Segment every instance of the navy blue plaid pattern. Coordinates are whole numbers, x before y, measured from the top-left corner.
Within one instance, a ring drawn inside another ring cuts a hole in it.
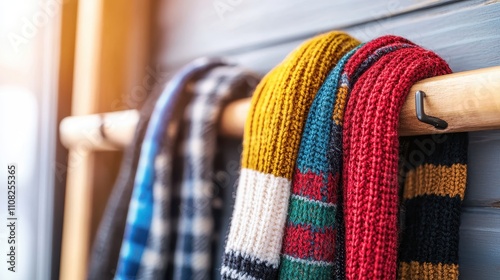
[[[224,64],[220,59],[208,59],[204,58],[192,62],[179,71],[169,82],[159,98],[156,104],[146,131],[136,174],[133,191],[127,218],[127,224],[120,254],[117,271],[115,279],[120,280],[137,279],[137,277],[140,267],[151,265],[143,259],[143,255],[149,244],[156,246],[156,242],[152,242],[148,240],[159,237],[162,238],[162,233],[149,231],[152,227],[154,209],[154,202],[153,185],[155,178],[154,161],[160,149],[160,144],[166,132],[166,128],[171,120],[179,96],[183,90],[186,83],[198,75],[214,67],[219,66]],[[166,139],[167,142],[171,142],[171,139]]]
[[[217,148],[217,125],[222,106],[233,99],[249,96],[259,81],[259,77],[255,74],[237,66],[227,66],[213,69],[195,84],[194,97],[187,111],[183,127],[188,129],[187,136],[181,148],[184,158],[184,171],[181,189],[181,209],[177,235],[177,242],[174,257],[174,264],[173,279],[186,280],[190,279],[197,280],[211,279],[214,270],[212,256],[216,250],[215,246],[223,246],[223,244],[216,244],[218,240],[217,235],[219,230],[215,227],[214,214],[214,208],[221,207],[222,201],[217,195],[219,191],[213,179],[215,153]]]

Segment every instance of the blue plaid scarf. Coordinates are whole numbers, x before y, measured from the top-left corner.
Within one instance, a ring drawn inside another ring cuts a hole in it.
[[[163,238],[164,234],[161,230],[163,226],[156,226],[153,222],[153,217],[160,214],[155,207],[161,204],[155,197],[156,192],[152,186],[155,179],[154,160],[160,149],[160,143],[172,118],[174,109],[180,94],[183,90],[185,84],[196,76],[212,68],[224,64],[220,59],[199,59],[187,65],[174,76],[163,91],[156,104],[148,126],[142,147],[134,184],[134,188],[131,199],[127,219],[127,224],[120,254],[117,271],[115,278],[121,280],[136,279],[140,268],[158,264],[165,265],[161,259],[150,264],[151,258],[147,257],[150,251],[163,251],[162,245],[167,243],[156,237]],[[165,143],[172,143],[171,139],[166,139]],[[146,258],[143,257],[146,252]]]
[[[217,246],[224,246],[217,242],[218,229],[215,225],[214,214],[215,208],[223,206],[219,193],[222,192],[214,182],[214,162],[217,145],[217,126],[221,110],[224,104],[234,99],[249,96],[259,81],[258,76],[240,67],[233,66],[215,68],[196,83],[194,91],[194,98],[189,107],[185,116],[183,127],[188,129],[186,137],[181,145],[181,149],[183,157],[183,175],[181,189],[181,203],[177,242],[174,257],[173,279],[186,280],[190,279],[197,280],[211,279],[213,274],[214,262],[212,258]]]
[[[127,229],[122,247],[118,269],[115,279],[162,279],[167,275],[176,279],[210,279],[213,274],[213,261],[212,256],[218,246],[217,229],[214,223],[213,210],[222,204],[214,191],[216,187],[212,180],[217,137],[217,123],[220,111],[224,104],[234,99],[248,95],[252,92],[259,80],[256,75],[235,66],[214,68],[194,83],[193,100],[186,113],[182,126],[186,131],[180,134],[178,154],[181,161],[175,161],[176,166],[180,163],[183,175],[173,174],[180,182],[171,181],[172,155],[175,131],[165,132],[166,122],[171,128],[174,121],[171,114],[156,125],[163,128],[153,141],[146,135],[141,151],[141,155],[128,217]],[[161,96],[149,123],[147,132],[154,129],[154,117],[161,100]],[[147,164],[146,173],[140,173],[141,164]],[[167,272],[167,263],[171,264]]]

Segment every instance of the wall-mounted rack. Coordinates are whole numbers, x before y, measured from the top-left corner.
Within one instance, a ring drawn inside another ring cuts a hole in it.
[[[446,75],[422,80],[413,86],[400,114],[400,135],[404,136],[443,133],[500,129],[500,66]],[[60,127],[61,140],[67,148],[73,148],[82,145],[91,150],[116,150],[122,148],[131,142],[139,116],[137,110],[127,110],[100,114],[67,117],[61,122]],[[220,125],[220,134],[231,137],[239,137],[243,135],[244,124],[250,105],[251,98],[246,98],[228,104],[222,113]],[[418,90],[426,93],[424,101],[426,113],[444,120],[448,123],[448,127],[443,130],[437,129],[431,125],[419,121],[416,116],[415,94]]]

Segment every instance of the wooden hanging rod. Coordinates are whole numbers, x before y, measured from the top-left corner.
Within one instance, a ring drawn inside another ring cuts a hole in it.
[[[400,127],[399,132],[401,136],[420,135],[427,134],[500,129],[500,66],[440,76],[423,80],[413,86],[400,114]],[[81,148],[89,150],[116,150],[122,148],[131,142],[139,116],[136,109],[102,114],[82,116],[73,116],[63,119],[60,125],[61,142],[68,148]],[[220,128],[220,134],[231,137],[242,137],[245,120],[249,110],[251,97],[228,104],[222,113]],[[420,122],[416,117],[415,100],[415,94],[419,90],[425,92],[425,114],[445,120],[449,124],[445,130],[439,130],[428,124]]]

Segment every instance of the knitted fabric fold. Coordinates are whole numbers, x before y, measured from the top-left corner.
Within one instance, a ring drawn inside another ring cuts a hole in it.
[[[278,277],[278,269],[289,200],[292,175],[294,171],[302,132],[307,114],[314,97],[328,73],[342,56],[360,43],[342,32],[331,32],[316,37],[303,44],[269,73],[258,86],[252,100],[249,117],[246,123],[243,144],[242,167],[236,198],[235,206],[221,271],[222,279],[274,279]]]
[[[140,270],[151,271],[162,270],[165,263],[165,253],[168,237],[168,225],[165,221],[164,205],[168,199],[168,195],[164,192],[164,188],[155,188],[153,185],[155,178],[154,163],[156,155],[160,152],[160,143],[164,136],[168,135],[165,143],[173,143],[172,135],[165,134],[167,126],[172,118],[174,109],[185,84],[194,77],[212,68],[224,64],[218,59],[198,59],[189,64],[179,71],[169,82],[156,103],[145,134],[135,178],[134,187],[127,217],[127,224],[121,248],[117,271],[114,279],[135,279]],[[170,172],[165,169],[166,174]]]
[[[337,95],[339,100],[336,104],[334,111],[334,124],[330,141],[329,150],[334,161],[332,162],[335,172],[342,173],[343,163],[343,128],[345,109],[350,96],[350,92],[360,75],[364,73],[369,67],[384,55],[399,49],[414,47],[414,44],[402,37],[388,35],[376,39],[364,44],[357,50],[347,62],[341,75],[341,80]],[[337,193],[336,226],[334,273],[334,279],[346,279],[345,262],[345,236],[344,205],[343,176],[339,174],[336,182],[335,191]]]
[[[359,77],[351,90],[345,114],[343,137],[344,159],[343,176],[346,263],[346,279],[395,279],[397,270],[398,240],[398,207],[399,203],[398,172],[398,154],[399,150],[398,131],[399,113],[412,85],[419,80],[430,77],[450,73],[450,69],[444,60],[432,52],[407,42],[411,45],[386,52],[375,51],[376,62],[370,57],[359,65],[369,65],[364,72],[350,72],[351,77]]]
[[[464,197],[467,177],[467,155],[468,139],[466,133],[447,134],[428,136],[408,137],[403,140],[403,159],[402,167],[406,172],[404,187],[402,207],[403,219],[399,261],[398,279],[458,279],[458,248],[461,205]]]
[[[342,101],[337,94],[341,74],[347,61],[359,47],[346,54],[329,74],[313,101],[307,119],[302,137],[295,171],[293,175],[291,195],[289,202],[288,214],[284,236],[281,262],[279,275],[281,279],[330,279],[335,277],[334,262],[336,223],[336,215],[338,194],[336,193],[340,177],[341,155],[341,143],[340,139],[333,141],[330,137],[340,137],[334,133],[340,129],[333,129],[341,123],[343,107],[336,111],[334,116],[334,108],[339,108]]]
[[[404,38],[393,36],[384,36],[355,49],[342,58],[338,65],[330,73],[315,99],[311,108],[303,135],[297,163],[297,169],[293,179],[289,213],[284,241],[284,258],[280,271],[280,277],[286,279],[332,279],[345,279],[344,258],[344,224],[342,212],[342,179],[341,175],[342,161],[342,137],[344,110],[349,96],[349,89],[363,72],[383,55],[401,48],[413,47],[412,43]],[[314,202],[321,202],[322,207],[306,207]]]
[[[216,196],[220,191],[214,182],[214,162],[217,145],[217,127],[222,107],[228,102],[237,98],[247,97],[252,93],[260,79],[256,74],[238,66],[226,66],[213,69],[195,83],[193,101],[189,104],[183,126],[188,130],[186,139],[180,148],[183,152],[183,161],[176,164],[184,164],[183,176],[181,190],[181,203],[177,243],[175,250],[173,279],[198,280],[211,279],[213,274],[212,270],[214,262],[212,256],[216,250],[215,246],[224,246],[216,243],[217,229],[215,225],[213,208],[215,203]],[[219,206],[225,202],[218,201]]]

